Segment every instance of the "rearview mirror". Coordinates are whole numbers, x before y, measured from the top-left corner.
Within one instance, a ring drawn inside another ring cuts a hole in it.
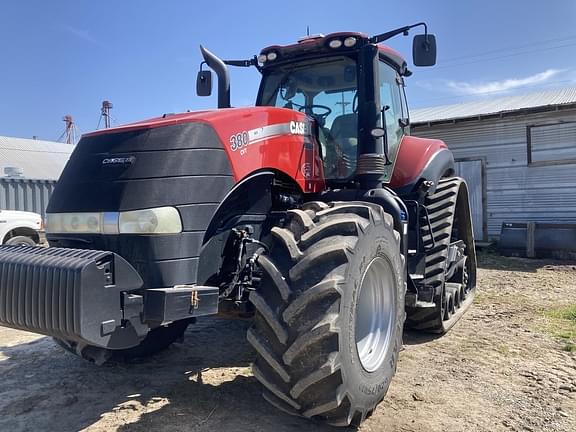
[[[210,70],[200,70],[197,75],[196,90],[198,96],[210,96],[212,91],[212,75]]]
[[[425,34],[421,35],[416,35],[413,40],[413,62],[415,66],[432,66],[436,64],[436,42],[435,35],[431,34]]]

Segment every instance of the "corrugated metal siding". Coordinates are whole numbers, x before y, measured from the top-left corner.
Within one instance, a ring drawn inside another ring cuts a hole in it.
[[[441,139],[445,141],[453,152],[456,159],[485,157],[486,163],[487,197],[487,222],[489,237],[499,236],[502,222],[526,222],[531,221],[555,223],[576,223],[576,163],[547,166],[528,166],[526,126],[533,125],[576,121],[576,110],[527,115],[519,117],[440,125],[428,127],[422,126],[413,129],[413,135]],[[547,156],[559,160],[565,160],[561,153],[554,155],[554,150],[550,150]]]
[[[8,137],[0,136],[0,176],[4,174],[4,167],[17,167],[22,169],[24,178],[32,179],[53,180],[57,180],[66,164],[71,154],[74,149],[73,145],[55,142]]]
[[[455,175],[464,178],[467,184],[469,192],[469,198],[472,216],[473,230],[475,239],[480,240],[487,240],[484,238],[483,221],[483,209],[482,164],[482,160],[473,160],[469,161],[456,161],[455,166]]]
[[[576,103],[576,87],[563,88],[520,95],[492,98],[488,98],[478,101],[432,107],[423,108],[411,110],[410,117],[412,124],[451,120],[461,119],[485,115],[504,113],[541,107],[565,105]]]
[[[7,210],[14,210],[29,211],[41,214],[44,219],[45,211],[50,197],[55,187],[56,181],[0,178],[0,209]]]

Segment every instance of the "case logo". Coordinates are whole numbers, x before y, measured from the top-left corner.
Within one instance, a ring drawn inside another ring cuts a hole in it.
[[[300,135],[307,135],[308,133],[308,127],[306,123],[305,122],[297,121],[290,121],[289,128],[290,128],[290,132],[291,134]]]
[[[130,165],[134,163],[136,159],[134,155],[129,157],[122,157],[106,158],[102,160],[102,165],[104,166],[117,165]]]

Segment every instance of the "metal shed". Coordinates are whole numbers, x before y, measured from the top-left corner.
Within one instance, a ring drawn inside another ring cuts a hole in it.
[[[443,139],[455,155],[457,174],[465,178],[469,184],[476,238],[486,240],[498,237],[503,222],[576,223],[576,87],[466,103],[413,110],[411,118],[412,134],[417,136]]]
[[[0,136],[0,174],[9,173],[3,177],[0,177],[0,209],[30,211],[38,213],[44,217],[47,204],[56,183],[74,148],[73,145],[56,142],[18,138]]]

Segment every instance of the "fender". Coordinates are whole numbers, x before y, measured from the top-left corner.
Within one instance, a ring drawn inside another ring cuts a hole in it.
[[[275,172],[268,170],[254,173],[243,179],[233,187],[218,206],[204,235],[203,244],[205,244],[216,234],[243,223],[247,224],[251,221],[258,220],[269,213],[272,207],[272,198],[271,193],[272,183],[275,177]],[[258,190],[258,194],[253,192]]]
[[[36,237],[38,237],[38,232],[39,226],[32,222],[26,221],[13,221],[4,226],[1,226],[0,231],[0,244],[4,244],[7,240],[7,236],[11,231],[20,229],[25,231],[30,230],[29,234],[33,234]]]
[[[266,230],[267,222],[272,220],[271,215],[274,210],[281,210],[294,206],[301,199],[302,191],[296,182],[285,173],[273,170],[263,170],[252,173],[235,185],[225,197],[216,210],[204,235],[203,244],[200,254],[200,260],[197,279],[199,283],[206,283],[210,277],[218,272],[223,262],[223,253],[232,228],[250,225],[254,228],[253,238],[259,239]],[[275,185],[276,181],[282,182],[282,186]],[[281,193],[284,202],[278,197]]]
[[[410,136],[404,136],[402,139],[390,185],[399,195],[407,195],[414,191],[422,181],[429,180],[435,183],[429,190],[433,193],[440,178],[441,178],[454,172],[454,158],[451,152],[443,141],[434,139],[429,139]]]

